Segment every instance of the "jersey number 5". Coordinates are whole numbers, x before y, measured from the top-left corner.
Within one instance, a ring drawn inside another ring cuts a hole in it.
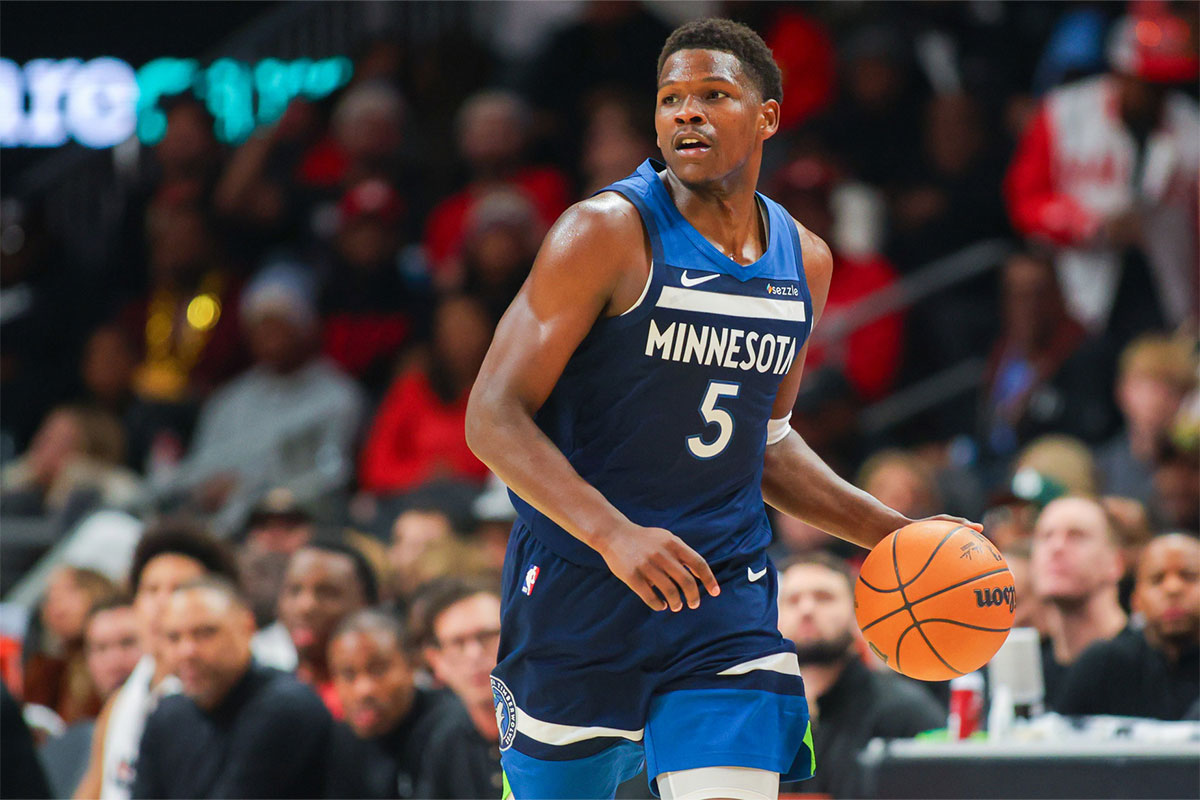
[[[711,442],[705,442],[700,434],[688,436],[686,442],[688,449],[693,456],[702,460],[710,459],[722,453],[730,442],[735,426],[734,419],[728,411],[716,404],[723,397],[737,398],[741,385],[737,383],[710,380],[700,407],[699,412],[706,425],[715,425],[719,428],[716,438]]]

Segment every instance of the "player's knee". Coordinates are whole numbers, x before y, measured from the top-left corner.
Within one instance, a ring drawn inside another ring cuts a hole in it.
[[[660,773],[657,780],[662,800],[777,800],[780,774],[764,770],[739,767],[705,767],[694,769]]]

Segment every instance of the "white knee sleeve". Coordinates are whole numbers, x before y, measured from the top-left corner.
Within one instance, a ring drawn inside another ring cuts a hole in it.
[[[765,770],[739,767],[706,767],[673,772],[664,772],[657,776],[657,783],[662,800],[777,800],[779,787],[779,774]]]

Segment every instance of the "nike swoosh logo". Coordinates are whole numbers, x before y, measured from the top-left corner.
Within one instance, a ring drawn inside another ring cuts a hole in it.
[[[747,567],[748,580],[751,582],[755,582],[762,578],[767,572],[766,566],[756,573],[751,567]]]
[[[720,277],[720,274],[710,274],[702,277],[694,278],[690,278],[685,270],[680,280],[682,286],[687,287],[691,287]]]

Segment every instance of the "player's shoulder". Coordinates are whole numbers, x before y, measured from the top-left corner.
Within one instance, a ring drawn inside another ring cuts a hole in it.
[[[613,284],[626,269],[633,269],[643,274],[649,258],[649,243],[638,211],[632,203],[616,192],[604,192],[573,204],[561,215],[548,233],[534,270],[564,272],[577,276],[590,275],[589,282],[594,281],[607,285]]]
[[[805,276],[818,314],[823,308],[828,291],[833,269],[833,260],[831,250],[824,240],[801,223],[788,215],[792,224],[796,227],[800,244]]]
[[[605,191],[575,203],[566,210],[555,223],[552,234],[558,231],[568,231],[576,236],[588,239],[597,238],[619,241],[627,237],[636,237],[635,243],[639,241],[643,226],[639,212],[632,202],[616,191]]]

